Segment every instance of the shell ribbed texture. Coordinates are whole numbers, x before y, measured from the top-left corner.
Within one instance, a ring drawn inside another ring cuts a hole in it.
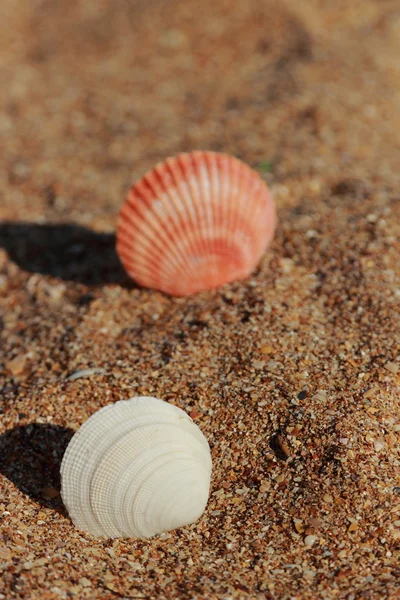
[[[196,151],[170,158],[159,164],[131,188],[120,213],[117,229],[117,251],[127,272],[141,285],[161,290],[172,295],[182,296],[213,288],[228,282],[248,276],[254,269],[274,234],[276,223],[275,207],[266,185],[255,171],[236,158],[223,154],[205,151]]]
[[[202,515],[208,499],[211,471],[211,458],[208,443],[198,427],[183,410],[153,397],[137,397],[104,407],[89,418],[74,435],[64,455],[61,467],[62,498],[72,520],[78,528],[97,537],[130,537],[145,538],[195,522]]]

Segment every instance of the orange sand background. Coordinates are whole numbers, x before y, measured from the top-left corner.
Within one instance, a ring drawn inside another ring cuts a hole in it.
[[[1,488],[0,599],[164,598],[203,599],[398,599],[400,516],[399,450],[400,152],[400,8],[397,0],[282,1],[182,0],[0,0],[0,300]],[[271,169],[262,172],[278,204],[279,226],[275,240],[254,275],[246,281],[182,300],[138,288],[124,276],[114,250],[117,213],[130,184],[165,156],[198,148],[235,154],[256,169],[267,160]],[[123,540],[100,542],[76,530],[64,512],[59,495],[58,467],[69,438],[88,416],[107,403],[140,394],[155,395],[188,411],[211,444],[214,467],[210,499],[205,514],[196,524],[149,541]],[[67,376],[86,367],[104,371],[71,382]]]

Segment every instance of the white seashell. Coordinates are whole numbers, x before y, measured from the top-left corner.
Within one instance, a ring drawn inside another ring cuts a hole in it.
[[[95,536],[108,538],[123,537],[145,538],[195,522],[203,512],[208,500],[212,464],[208,442],[198,427],[184,411],[168,403],[152,397],[136,397],[131,399],[106,406],[91,416],[73,436],[64,455],[61,467],[61,493],[63,501],[73,522],[78,528]]]

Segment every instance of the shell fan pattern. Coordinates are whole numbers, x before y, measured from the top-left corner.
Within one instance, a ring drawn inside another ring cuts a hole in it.
[[[106,406],[95,413],[80,427],[71,440],[64,455],[61,467],[61,493],[63,501],[74,524],[80,529],[97,537],[109,538],[122,537],[147,538],[157,534],[193,523],[202,515],[208,500],[211,472],[211,458],[208,442],[198,427],[186,413],[173,405],[152,397],[136,397]]]
[[[167,159],[149,172],[131,188],[120,213],[117,229],[117,251],[124,267],[130,276],[142,286],[157,289],[174,296],[183,296],[214,288],[229,282],[245,278],[253,271],[274,235],[276,224],[275,206],[266,185],[258,174],[240,160],[224,154],[206,151],[195,151]]]

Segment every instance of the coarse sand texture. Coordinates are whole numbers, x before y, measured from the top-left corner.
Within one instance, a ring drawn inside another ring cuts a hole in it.
[[[399,478],[400,318],[400,70],[400,13],[398,0],[249,0],[237,3],[231,0],[0,0],[0,600],[105,600],[132,598],[151,600],[394,600],[399,598],[400,486]],[[180,298],[139,284],[126,273],[116,251],[117,218],[131,186],[167,157],[202,150],[236,157],[256,172],[268,188],[277,210],[276,235],[246,278]],[[149,539],[97,539],[74,526],[60,497],[60,464],[73,434],[102,407],[137,396],[154,396],[186,412],[208,441],[212,459],[210,495],[204,512],[194,523]]]

